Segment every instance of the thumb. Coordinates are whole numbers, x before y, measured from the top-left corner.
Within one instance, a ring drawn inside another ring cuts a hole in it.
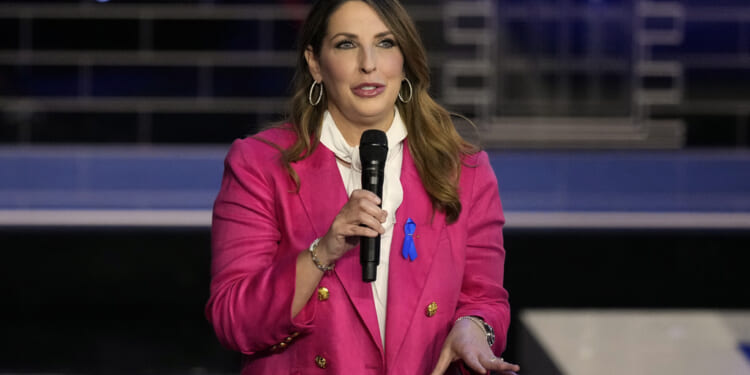
[[[450,349],[446,348],[446,349],[442,350],[440,356],[436,365],[431,375],[443,375],[447,369],[454,358]]]

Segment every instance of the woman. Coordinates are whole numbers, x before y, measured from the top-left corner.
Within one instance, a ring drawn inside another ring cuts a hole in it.
[[[301,31],[299,58],[289,123],[235,142],[228,153],[221,190],[215,202],[212,231],[213,253],[211,295],[206,311],[223,345],[244,353],[243,374],[305,374],[323,371],[334,374],[443,374],[457,359],[475,371],[518,371],[518,367],[493,355],[503,351],[509,320],[507,293],[502,286],[504,254],[501,230],[504,221],[496,181],[486,155],[463,140],[456,132],[447,112],[428,97],[429,75],[425,53],[412,21],[397,0],[371,0],[363,1],[316,1]],[[359,189],[361,176],[357,147],[362,132],[375,128],[387,133],[389,147],[382,202],[374,193]],[[381,258],[375,283],[362,282],[357,243],[359,236],[375,237],[381,235]]]

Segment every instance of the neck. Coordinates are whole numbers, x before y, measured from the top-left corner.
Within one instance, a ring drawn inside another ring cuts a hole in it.
[[[359,145],[362,133],[367,130],[376,129],[387,132],[393,121],[395,114],[395,110],[387,115],[376,119],[361,121],[352,121],[342,114],[334,109],[329,109],[329,110],[336,126],[343,136],[349,146],[355,146]]]

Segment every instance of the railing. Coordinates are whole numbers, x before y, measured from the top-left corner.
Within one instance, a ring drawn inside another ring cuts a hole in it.
[[[636,0],[632,2],[582,1],[448,1],[435,6],[432,1],[407,2],[427,45],[433,70],[433,94],[450,109],[470,115],[479,125],[484,147],[671,148],[709,143],[687,134],[713,134],[709,126],[732,128],[716,137],[720,146],[747,147],[750,142],[750,61],[750,6],[741,3],[717,6],[676,1]],[[42,142],[195,143],[225,143],[279,118],[285,108],[295,58],[292,45],[298,24],[307,12],[307,5],[183,3],[179,4],[101,4],[84,2],[0,4],[0,28],[7,37],[0,44],[0,127],[0,142],[30,144]]]

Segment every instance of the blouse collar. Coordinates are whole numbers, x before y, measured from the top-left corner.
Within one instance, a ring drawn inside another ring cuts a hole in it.
[[[350,164],[352,168],[357,171],[361,171],[361,162],[359,158],[359,146],[350,146],[336,125],[329,111],[325,111],[321,131],[320,142],[333,152],[338,158]],[[407,131],[397,107],[393,107],[395,112],[392,124],[386,134],[389,150],[396,150],[407,136]],[[389,152],[387,157],[389,160],[394,153]]]

